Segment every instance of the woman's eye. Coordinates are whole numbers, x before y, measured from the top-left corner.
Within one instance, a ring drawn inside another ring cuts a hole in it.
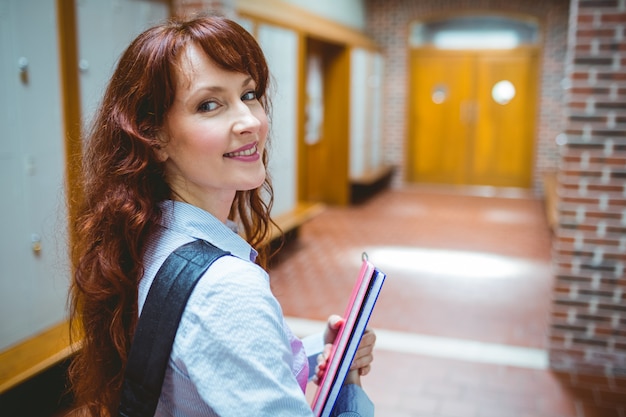
[[[242,100],[245,101],[255,100],[257,99],[256,92],[254,91],[248,91],[250,92],[246,92],[242,97]]]
[[[219,106],[219,104],[215,101],[207,101],[202,103],[199,107],[199,111],[208,112],[216,110]]]

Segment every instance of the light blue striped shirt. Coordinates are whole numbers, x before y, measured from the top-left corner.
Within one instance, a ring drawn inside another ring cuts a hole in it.
[[[139,308],[142,309],[150,286],[159,268],[170,253],[178,247],[195,239],[203,239],[233,255],[217,259],[200,280],[191,295],[180,322],[173,346],[159,402],[155,416],[195,417],[208,416],[313,416],[303,392],[308,374],[307,358],[299,340],[295,338],[286,324],[279,304],[270,290],[268,273],[254,263],[257,253],[249,244],[230,228],[202,209],[180,202],[167,201],[162,203],[163,215],[161,226],[150,238],[145,257],[145,272],[139,286]],[[373,406],[361,388],[354,384],[343,387],[333,413],[338,416],[373,416]],[[308,352],[311,357],[319,352]]]

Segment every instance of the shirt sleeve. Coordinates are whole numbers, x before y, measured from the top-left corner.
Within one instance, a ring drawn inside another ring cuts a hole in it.
[[[374,405],[362,388],[354,384],[349,384],[342,387],[339,394],[331,414],[334,417],[374,417]],[[302,339],[303,344],[309,360],[309,374],[310,378],[315,374],[316,360],[317,356],[322,353],[323,347],[323,332],[319,332],[308,336]]]
[[[283,315],[279,304],[271,292],[267,275],[262,269],[253,264],[234,257],[225,257],[216,261],[201,280],[189,299],[175,340],[174,364],[190,378],[202,399],[220,416],[264,415],[281,416],[312,416],[312,412],[291,368],[293,360],[290,344],[283,327]]]
[[[337,399],[331,414],[332,417],[374,417],[374,405],[361,387],[355,384],[349,384],[343,386]]]

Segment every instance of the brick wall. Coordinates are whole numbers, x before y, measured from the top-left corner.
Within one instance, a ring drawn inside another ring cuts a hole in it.
[[[596,374],[604,377],[604,383],[594,385],[595,399],[604,402],[621,397],[622,404],[626,403],[626,324],[626,117],[626,2],[622,0],[572,0],[567,66],[566,70],[570,84],[566,97],[566,130],[561,142],[558,182],[558,209],[559,217],[554,248],[556,279],[550,339],[550,361],[552,368],[571,374],[574,383],[578,374]]]
[[[541,72],[533,172],[534,186],[538,193],[542,191],[542,173],[555,170],[558,162],[558,151],[554,140],[564,129],[563,105],[564,97],[562,85],[567,37],[567,29],[569,9],[569,0],[518,1],[500,0],[365,0],[367,21],[366,32],[382,47],[385,59],[384,108],[385,155],[387,162],[399,167],[395,184],[401,183],[404,176],[408,86],[408,57],[407,42],[409,34],[409,26],[412,21],[421,20],[434,16],[459,14],[475,11],[484,11],[534,17],[540,22],[543,38],[541,62]]]

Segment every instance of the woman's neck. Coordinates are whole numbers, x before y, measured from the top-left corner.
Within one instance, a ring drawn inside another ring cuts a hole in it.
[[[223,223],[226,223],[235,197],[235,192],[229,192],[219,193],[216,195],[206,196],[180,195],[182,194],[172,190],[172,200],[183,202],[200,208],[210,213]]]

